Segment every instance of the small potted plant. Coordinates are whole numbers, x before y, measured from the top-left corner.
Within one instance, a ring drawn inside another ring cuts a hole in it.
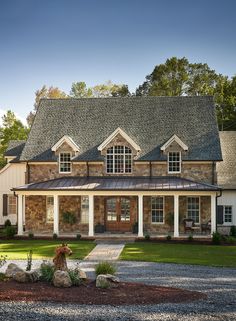
[[[104,233],[105,231],[105,226],[99,222],[99,224],[98,222],[95,226],[95,233]]]

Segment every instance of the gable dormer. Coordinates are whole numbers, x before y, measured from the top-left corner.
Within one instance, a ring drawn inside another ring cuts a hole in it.
[[[59,169],[59,173],[67,174],[72,172],[72,164],[71,162],[73,157],[77,155],[80,149],[78,145],[74,142],[72,138],[67,135],[64,135],[56,144],[52,146],[51,150],[54,152],[58,159]]]
[[[188,147],[177,135],[173,135],[161,148],[162,152],[167,155],[168,162],[167,163],[168,174],[177,174],[181,173],[182,153],[188,151]]]
[[[98,148],[101,154],[105,156],[106,164],[106,174],[127,174],[132,173],[132,166],[134,157],[138,154],[141,149],[122,129],[118,127]]]

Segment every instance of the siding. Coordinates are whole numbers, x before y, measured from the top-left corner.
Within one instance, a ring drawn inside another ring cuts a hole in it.
[[[0,172],[0,225],[4,224],[4,223],[6,219],[10,219],[12,224],[16,223],[17,219],[16,215],[12,215],[4,216],[3,218],[3,194],[14,194],[11,190],[11,188],[26,184],[25,183],[25,174],[26,168],[25,164],[20,164],[8,163]]]
[[[236,225],[236,190],[234,191],[224,191],[223,190],[222,195],[219,199],[218,197],[218,205],[230,205],[232,206],[233,218],[233,224],[231,225]],[[228,223],[227,225],[229,225]]]

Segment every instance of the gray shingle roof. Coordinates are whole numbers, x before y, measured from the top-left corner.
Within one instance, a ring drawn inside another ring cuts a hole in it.
[[[217,169],[218,185],[225,189],[236,189],[236,131],[224,131],[220,132],[220,139],[222,151],[223,158],[223,162],[217,163]]]
[[[216,191],[220,189],[217,186],[204,183],[198,183],[191,180],[177,177],[151,177],[153,178],[145,177],[64,177],[41,182],[33,183],[12,189],[14,190],[82,190],[95,190],[110,191],[108,190],[116,191],[133,190],[141,191],[150,190],[148,191],[164,190],[177,191],[175,190],[202,191]]]
[[[4,155],[5,156],[14,156],[18,158],[19,158],[25,145],[25,141],[23,140],[11,140],[8,145],[8,147]]]
[[[103,160],[97,147],[119,126],[142,148],[138,160],[163,160],[167,158],[161,154],[160,147],[175,133],[189,148],[189,152],[184,158],[190,160],[221,160],[221,152],[214,105],[212,97],[198,97],[147,97],[113,98],[66,99],[42,99],[26,144],[21,156],[21,160],[33,160],[37,161],[56,160],[50,148],[63,136],[68,134],[81,149],[77,160]]]

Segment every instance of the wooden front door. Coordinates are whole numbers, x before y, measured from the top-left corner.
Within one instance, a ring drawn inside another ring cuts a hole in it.
[[[110,197],[106,199],[106,211],[105,215],[106,221],[106,229],[107,231],[118,232],[127,232],[132,231],[133,219],[131,211],[131,201],[129,197]]]

